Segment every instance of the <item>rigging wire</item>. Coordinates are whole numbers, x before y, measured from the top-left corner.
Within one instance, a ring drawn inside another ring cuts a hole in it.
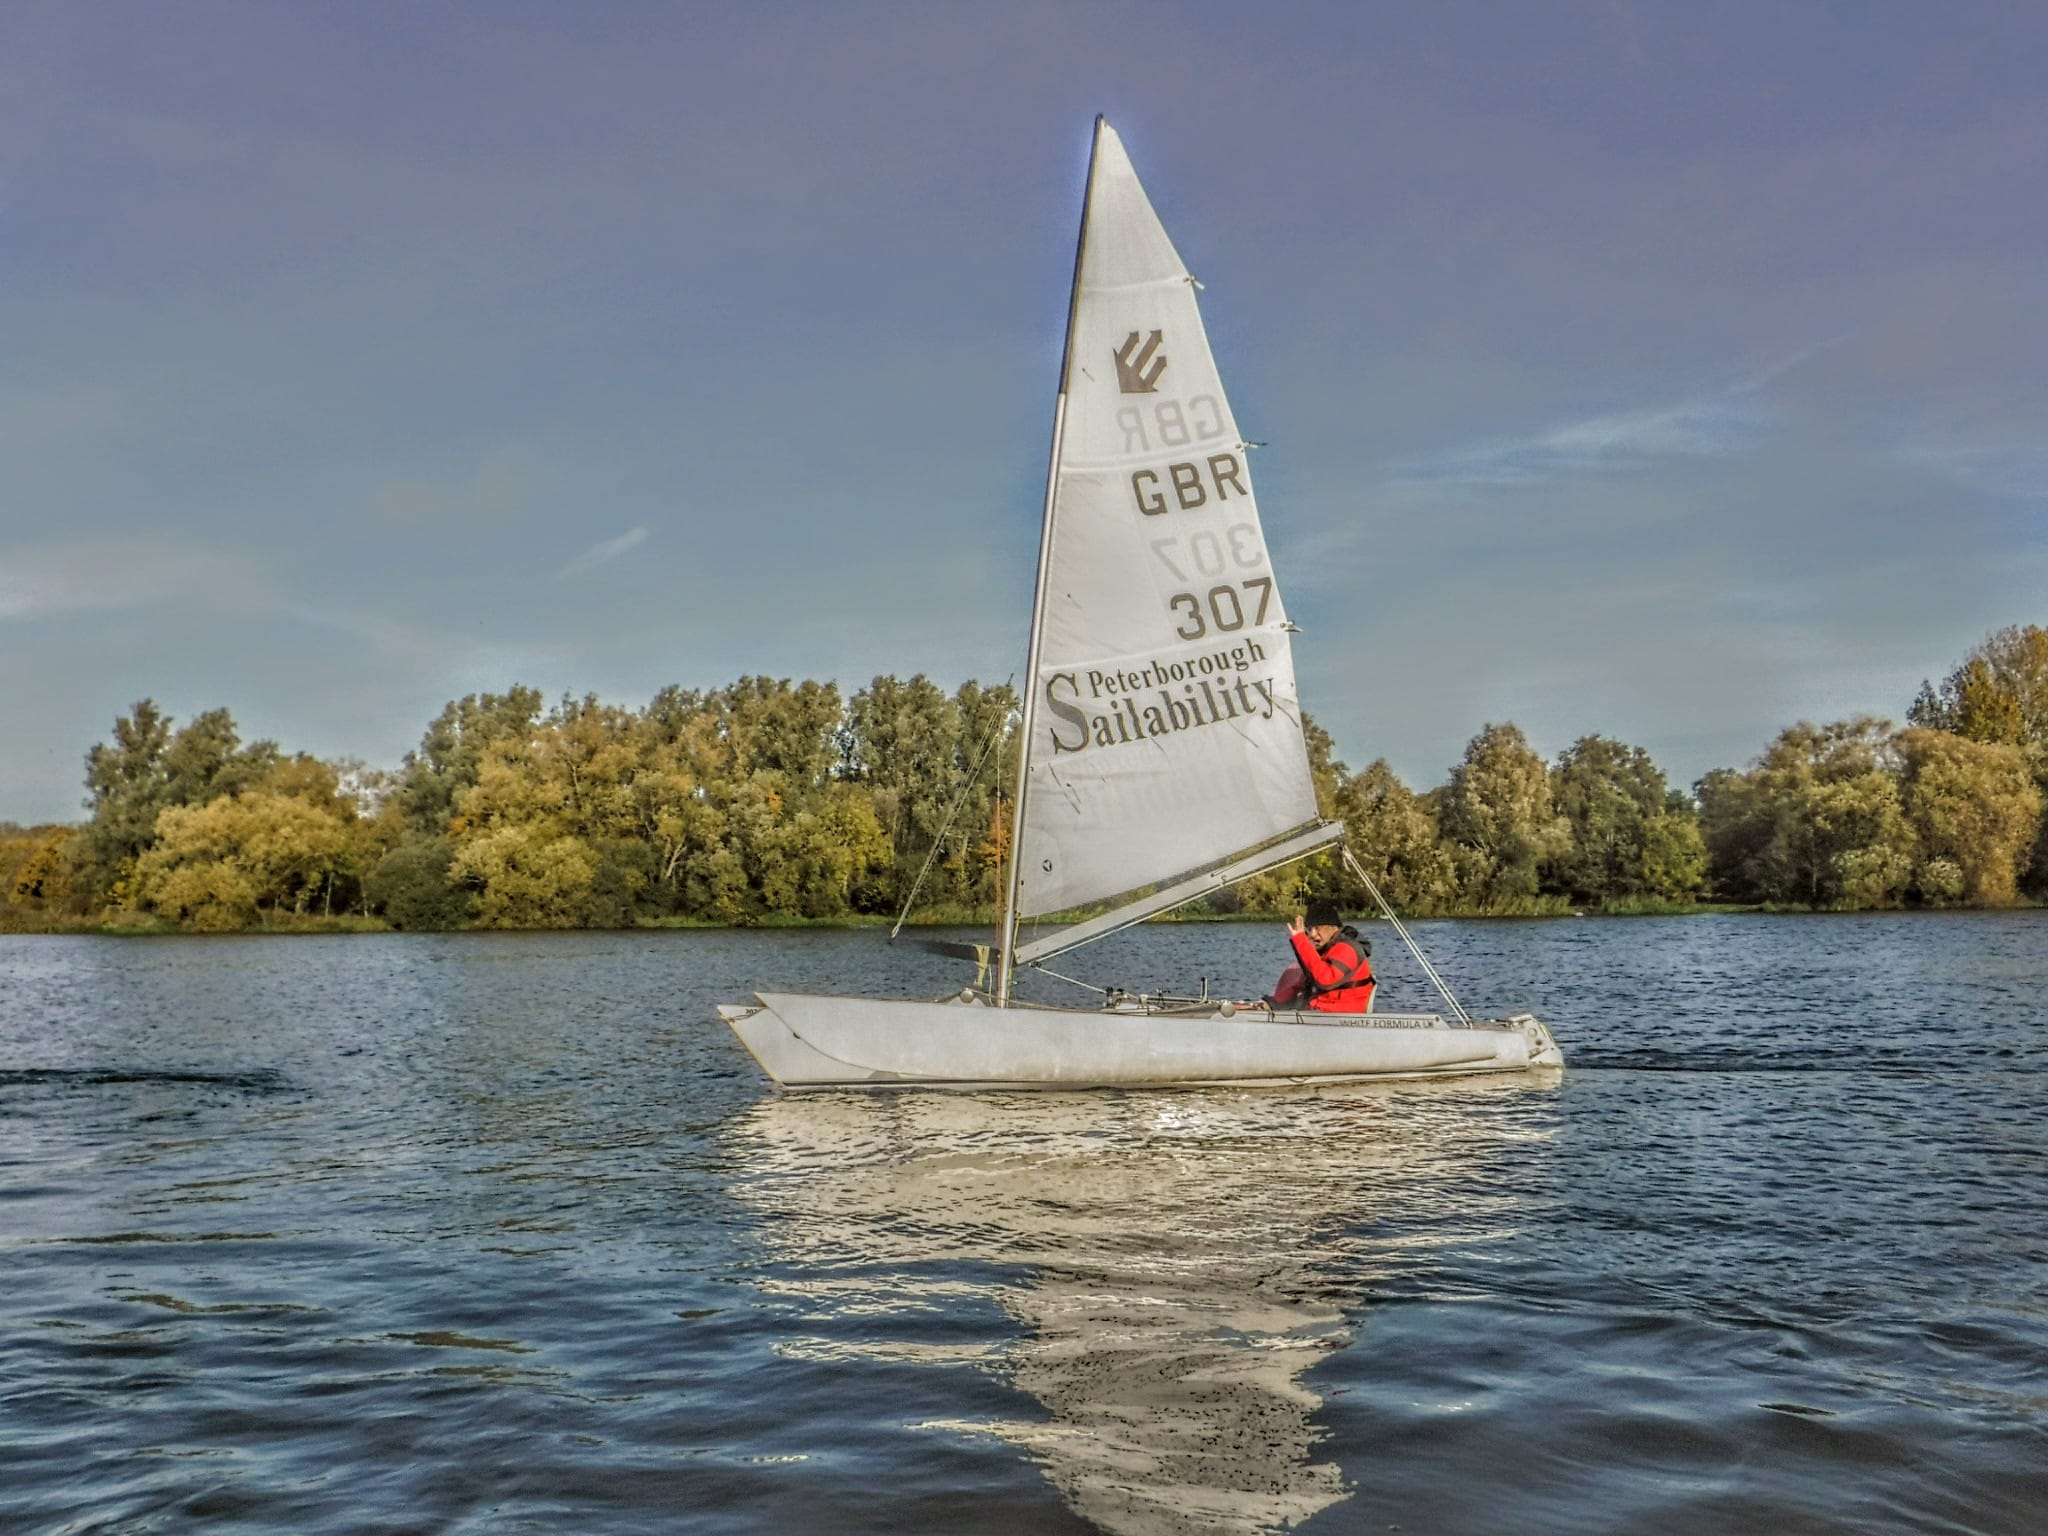
[[[1342,849],[1343,861],[1350,872],[1361,881],[1391,925],[1462,1024],[1470,1028],[1473,1022],[1448,985],[1424,953],[1419,944],[1398,917],[1377,886],[1346,844]]]
[[[889,933],[892,942],[898,937],[914,905],[921,888],[945,842],[946,836],[993,749],[1005,733],[1008,725],[1007,712],[992,728],[973,766],[943,823],[912,886],[903,909]],[[997,797],[1000,801],[1000,760],[998,760]],[[1011,687],[1014,682],[1014,672],[1004,686]]]
[[[1066,982],[1099,995],[1108,996],[1109,989],[1091,984],[1049,969],[1042,965],[1037,965],[1032,968],[1046,976]]]

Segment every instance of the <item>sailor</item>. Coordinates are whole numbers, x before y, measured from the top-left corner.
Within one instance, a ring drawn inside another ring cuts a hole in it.
[[[1269,1008],[1300,1008],[1337,1013],[1362,1014],[1370,1011],[1376,986],[1370,960],[1370,944],[1344,923],[1338,908],[1329,901],[1314,901],[1289,923],[1289,939],[1298,963],[1287,968],[1263,1003]]]

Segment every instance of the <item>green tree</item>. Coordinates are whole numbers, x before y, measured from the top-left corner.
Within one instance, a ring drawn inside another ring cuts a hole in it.
[[[1912,830],[1904,815],[1898,780],[1899,761],[1889,722],[1870,716],[1818,726],[1803,721],[1783,731],[1748,774],[1717,771],[1699,784],[1702,826],[1715,888],[1722,896],[1820,907],[1861,908],[1895,904],[1910,884],[1917,857]]]
[[[1706,893],[1720,900],[1746,902],[1763,900],[1762,859],[1773,831],[1770,819],[1762,813],[1754,772],[1719,767],[1706,773],[1695,785],[1694,792],[1699,809],[1699,828],[1707,853]]]
[[[98,904],[117,899],[116,888],[154,838],[157,817],[166,802],[164,758],[172,736],[172,721],[148,698],[135,703],[130,714],[116,719],[110,741],[90,747],[85,763],[91,820],[75,844],[80,893]]]
[[[451,701],[431,720],[414,753],[409,751],[377,819],[362,883],[368,905],[394,928],[460,928],[475,918],[475,894],[455,873],[457,802],[475,783],[486,753],[505,739],[526,739],[541,716],[541,691],[516,684],[501,694],[469,694]]]
[[[180,806],[200,805],[223,795],[235,795],[257,786],[274,773],[283,759],[275,743],[260,740],[244,747],[231,715],[225,708],[201,712],[171,736],[163,757],[165,803]]]
[[[944,884],[970,836],[980,833],[974,823],[949,825],[949,815],[960,792],[962,719],[953,700],[921,673],[906,682],[891,676],[878,676],[849,700],[841,748],[846,777],[869,788],[875,814],[889,839],[895,864],[907,886],[944,835],[959,832],[951,848],[939,847],[935,873]],[[908,890],[890,893],[893,899],[907,899]],[[927,896],[935,894],[928,878]]]
[[[1362,888],[1349,878],[1333,851],[1251,877],[1232,888],[1207,898],[1208,909],[1219,912],[1296,912],[1314,895],[1341,901],[1364,899]],[[1302,728],[1319,815],[1327,819],[1339,815],[1339,795],[1350,774],[1345,764],[1335,757],[1333,737],[1304,710]]]
[[[381,854],[364,879],[364,890],[369,909],[400,930],[428,931],[460,928],[475,916],[474,894],[451,876],[456,844],[447,837],[407,833]]]
[[[1667,900],[1688,900],[1700,894],[1706,880],[1706,850],[1696,809],[1681,791],[1669,791],[1663,812],[1649,819],[1643,827],[1641,868],[1644,893]]]
[[[1015,700],[1008,686],[986,690],[971,681],[949,697],[921,673],[908,681],[880,675],[849,701],[841,737],[842,775],[868,791],[875,815],[888,837],[895,877],[883,897],[893,909],[909,899],[911,884],[923,873],[922,902],[984,905],[999,899],[1000,863],[1006,836],[999,805]]]
[[[1704,875],[1704,849],[1688,802],[1672,793],[1661,771],[1643,749],[1591,734],[1561,753],[1552,774],[1553,801],[1569,830],[1569,840],[1546,866],[1545,883],[1576,901],[1598,903],[1645,896],[1680,899],[1698,890]]]
[[[400,799],[406,830],[430,837],[448,834],[459,795],[475,783],[483,755],[493,743],[509,738],[523,738],[532,731],[544,705],[540,693],[532,688],[517,684],[502,694],[469,695],[448,704],[428,727],[419,747],[405,758]]]
[[[1568,844],[1569,828],[1555,810],[1548,771],[1517,726],[1487,724],[1472,741],[1437,798],[1437,818],[1443,836],[1450,845],[1464,899],[1486,908],[1512,907],[1537,895],[1542,865],[1562,853]]]
[[[871,841],[848,806],[863,801],[873,818],[872,801],[863,787],[841,785],[832,772],[844,752],[839,694],[833,685],[749,677],[705,697],[702,717],[685,737],[685,751],[715,819],[707,819],[706,830],[717,832],[716,841],[692,876],[701,910],[727,921],[743,921],[763,913],[823,915],[846,910],[856,890],[872,890],[889,863],[888,841],[878,822]],[[842,885],[837,879],[838,857],[823,844],[843,833],[855,837],[855,858]],[[805,883],[810,877],[825,882],[814,892]]]
[[[841,916],[853,909],[856,895],[875,874],[891,867],[890,847],[870,798],[855,785],[831,784],[750,837],[750,851],[757,864],[761,904],[767,911],[817,918]]]
[[[1335,815],[1346,824],[1349,847],[1388,901],[1400,911],[1425,913],[1443,908],[1452,898],[1456,877],[1450,852],[1440,841],[1436,820],[1426,800],[1406,787],[1384,759],[1377,759],[1358,775],[1345,775],[1333,793]],[[1369,893],[1346,873],[1335,878],[1337,898],[1347,909],[1371,910]]]

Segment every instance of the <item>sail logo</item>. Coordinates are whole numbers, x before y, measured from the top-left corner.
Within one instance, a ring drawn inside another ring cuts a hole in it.
[[[1154,393],[1167,365],[1167,359],[1159,350],[1163,342],[1163,332],[1155,329],[1146,336],[1135,330],[1128,335],[1121,348],[1113,354],[1116,365],[1120,392],[1125,394]]]
[[[1059,721],[1048,728],[1054,756],[1145,741],[1233,721],[1266,722],[1287,711],[1277,677],[1244,675],[1268,662],[1266,649],[1257,639],[1172,661],[1153,659],[1141,667],[1057,671],[1046,676],[1042,693],[1047,710]],[[1062,725],[1076,732],[1071,739],[1062,734]]]

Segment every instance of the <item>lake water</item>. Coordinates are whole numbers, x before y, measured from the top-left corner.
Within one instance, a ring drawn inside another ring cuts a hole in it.
[[[864,931],[130,940],[0,937],[0,1529],[45,1532],[1216,1532],[2039,1532],[2048,1514],[2048,911],[2002,915],[1707,918],[1417,925],[1467,1004],[1538,1011],[1565,1045],[1563,1078],[1267,1092],[777,1095],[710,1011],[759,985],[935,996],[963,980],[956,965]],[[1263,990],[1285,955],[1269,925],[1143,928],[1068,959],[1093,981]],[[1388,1006],[1427,1001],[1387,933],[1374,928]]]

